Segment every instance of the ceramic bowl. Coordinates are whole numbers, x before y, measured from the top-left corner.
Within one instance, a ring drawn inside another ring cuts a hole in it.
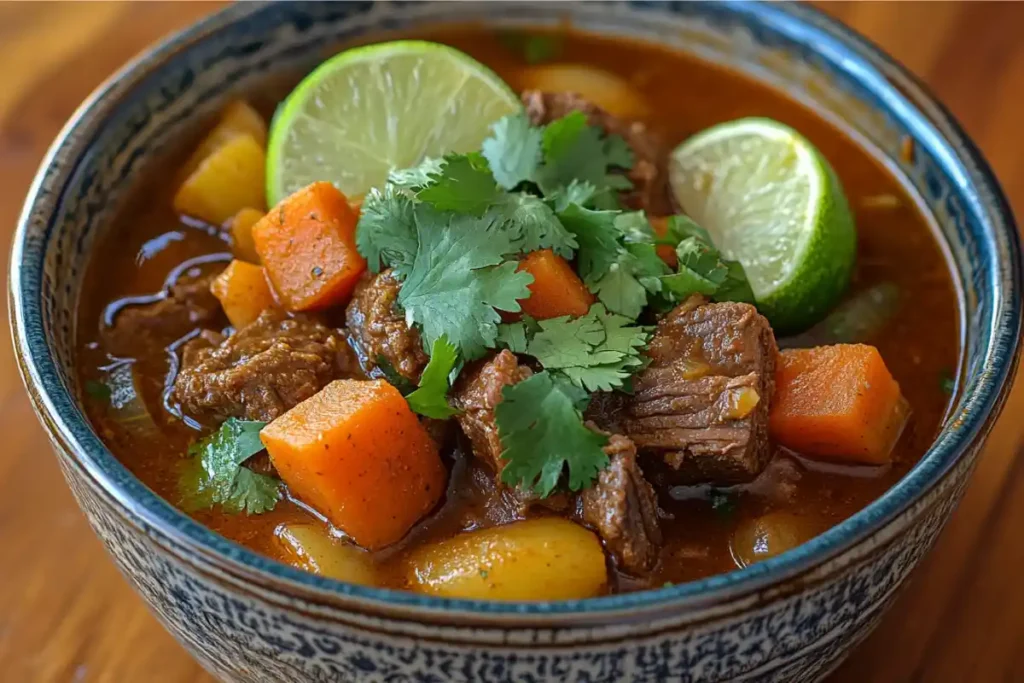
[[[142,55],[99,89],[77,112],[54,143],[29,194],[13,246],[10,290],[13,332],[24,381],[74,495],[119,567],[164,624],[209,671],[225,681],[707,681],[815,681],[826,675],[878,621],[909,573],[929,549],[963,492],[979,450],[1007,392],[1016,362],[1021,320],[1021,250],[1008,206],[986,163],[949,114],[908,74],[867,42],[813,10],[793,5],[634,2],[618,3],[357,3],[236,5],[192,27]],[[308,70],[343,43],[373,32],[429,22],[550,23],[567,16],[580,28],[664,43],[752,73],[846,124],[916,188],[948,247],[962,294],[964,356],[957,405],[930,451],[904,479],[867,508],[802,547],[742,570],[660,590],[580,601],[522,604],[444,599],[338,583],[263,558],[201,527],[147,489],[110,454],[83,415],[75,369],[75,312],[89,255],[136,179],[188,130],[237,94],[256,89],[276,76]]]

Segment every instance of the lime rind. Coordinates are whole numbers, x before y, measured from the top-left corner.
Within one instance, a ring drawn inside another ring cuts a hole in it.
[[[466,152],[477,149],[490,130],[490,125],[502,116],[521,110],[520,99],[493,71],[453,48],[425,41],[397,41],[347,50],[322,63],[299,84],[275,114],[269,138],[266,185],[269,205],[313,181],[330,180],[347,195],[357,197],[382,184],[391,170],[416,165],[424,156],[440,156],[449,152]]]
[[[780,333],[798,331],[818,321],[838,300],[848,284],[855,257],[856,233],[847,201],[833,169],[811,143],[789,127],[769,119],[751,118],[716,125],[688,139],[673,152],[669,178],[677,201],[686,212],[707,229],[724,255],[743,263],[760,309]]]

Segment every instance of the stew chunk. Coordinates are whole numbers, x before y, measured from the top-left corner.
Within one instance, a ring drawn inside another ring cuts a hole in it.
[[[770,458],[768,435],[769,402],[773,394],[777,346],[768,322],[752,305],[737,303],[708,303],[699,297],[691,297],[660,321],[648,349],[651,365],[634,380],[635,392],[625,411],[624,432],[642,449],[659,453],[676,474],[677,483],[709,483],[725,485],[749,481],[762,471]]]
[[[609,134],[619,135],[627,142],[634,154],[634,164],[628,175],[634,186],[633,190],[625,193],[622,198],[627,205],[636,209],[643,209],[652,215],[666,215],[672,213],[667,191],[666,153],[657,137],[641,122],[623,120],[609,113],[574,92],[543,92],[535,90],[525,90],[521,97],[531,122],[535,125],[546,124],[576,111],[584,112],[590,125],[602,128]]]
[[[605,450],[611,462],[600,474],[595,486],[580,493],[583,521],[598,531],[608,550],[615,558],[620,568],[632,574],[641,574],[652,569],[657,561],[662,539],[657,517],[657,501],[654,489],[644,476],[636,460],[636,447],[630,439],[613,433]]]
[[[382,373],[377,368],[386,361],[399,375],[416,383],[428,361],[418,330],[410,327],[397,307],[397,300],[401,285],[389,269],[377,274],[365,273],[356,288],[353,297],[346,310],[346,321],[352,335],[353,344],[367,373],[375,376]]]
[[[203,276],[196,278],[184,277],[171,287],[164,298],[150,304],[126,307],[117,314],[113,326],[104,330],[104,337],[111,351],[118,355],[137,356],[158,351],[200,326],[212,326],[223,319],[219,301],[211,292],[210,286],[213,276]]]
[[[220,422],[229,417],[269,421],[311,396],[341,374],[347,366],[348,346],[338,333],[312,320],[287,318],[282,312],[269,310],[263,312],[254,322],[227,338],[209,332],[185,346],[181,369],[175,381],[173,392],[184,413],[202,420]]]

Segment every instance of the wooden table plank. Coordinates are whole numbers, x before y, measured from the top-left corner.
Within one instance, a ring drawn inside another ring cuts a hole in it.
[[[0,457],[0,535],[5,563],[0,586],[0,670],[3,680],[52,682],[211,681],[155,621],[112,565],[75,506],[24,396],[5,334],[0,337],[0,431],[6,438]],[[1024,425],[1010,417],[998,423],[964,500],[936,547],[880,628],[851,657],[829,683],[1024,681],[1024,591],[1017,580],[1024,557],[1024,535],[1017,533],[1016,522],[1024,516],[1024,467],[1019,456]],[[209,12],[212,5],[197,3],[0,3],[0,140],[0,230],[10,232],[39,159],[65,119],[90,90],[145,45]],[[1021,129],[1024,100],[1024,4],[966,3],[822,3],[821,7],[871,38],[923,78],[951,108],[987,155],[1019,214],[1024,207],[1024,134]],[[1005,414],[1024,415],[1024,382],[1017,382]]]

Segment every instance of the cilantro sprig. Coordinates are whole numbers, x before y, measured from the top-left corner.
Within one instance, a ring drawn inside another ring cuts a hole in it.
[[[266,423],[255,421],[246,421],[229,418],[216,432],[191,446],[179,480],[179,490],[185,508],[192,511],[209,508],[219,504],[227,512],[257,514],[273,509],[282,496],[282,484],[278,479],[257,473],[243,466],[244,462],[264,449],[258,433]]]
[[[421,415],[436,419],[446,419],[459,412],[451,407],[446,398],[450,385],[449,378],[458,363],[457,349],[443,336],[434,342],[429,361],[423,372],[419,382],[419,387],[405,397],[411,409]]]
[[[546,371],[504,388],[501,401],[495,410],[500,439],[505,448],[501,456],[506,463],[501,475],[503,483],[533,491],[542,497],[549,496],[568,471],[567,483],[570,490],[576,491],[589,486],[609,461],[603,449],[607,442],[606,437],[586,427],[583,423],[581,410],[588,398],[587,392]]]
[[[537,322],[531,321],[502,325],[499,339],[513,351],[532,356],[547,370],[563,377],[576,386],[589,392],[622,389],[629,376],[644,364],[640,354],[649,339],[649,327],[632,326],[629,318],[608,312],[601,303],[593,305],[586,315],[576,318],[566,316]]]

